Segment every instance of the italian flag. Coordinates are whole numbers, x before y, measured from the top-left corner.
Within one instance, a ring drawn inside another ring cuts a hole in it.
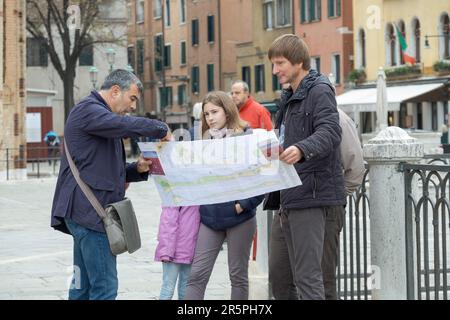
[[[406,41],[399,29],[395,24],[395,26],[396,30],[399,41],[404,59],[405,63],[411,64],[412,65],[416,63],[416,58],[415,60],[414,55],[412,52],[411,48],[408,48]]]

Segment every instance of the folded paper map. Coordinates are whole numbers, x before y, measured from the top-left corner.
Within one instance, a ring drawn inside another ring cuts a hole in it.
[[[252,134],[220,139],[171,142],[144,142],[138,144],[144,157],[151,159],[153,163],[151,173],[164,206],[177,206],[210,204],[243,199],[278,190],[290,188],[301,185],[301,181],[293,165],[288,165],[278,160],[279,145],[275,132],[255,129]]]

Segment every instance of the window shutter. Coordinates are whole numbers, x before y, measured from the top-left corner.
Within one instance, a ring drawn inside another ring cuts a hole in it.
[[[306,7],[306,0],[301,0],[301,21],[303,24],[306,20],[306,13],[305,15]]]
[[[316,0],[317,2],[317,16],[318,14],[317,19],[320,20],[321,20],[321,0]]]
[[[334,15],[334,1],[336,0],[328,0],[328,17],[333,17]]]

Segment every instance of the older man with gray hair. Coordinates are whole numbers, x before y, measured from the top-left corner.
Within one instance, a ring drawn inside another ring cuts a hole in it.
[[[147,180],[151,162],[140,157],[136,163],[127,164],[122,139],[127,137],[134,138],[141,136],[147,136],[155,139],[170,140],[167,125],[162,122],[142,117],[124,116],[135,110],[144,88],[138,78],[129,71],[119,69],[111,72],[106,78],[99,92],[94,91],[74,106],[69,115],[65,126],[64,141],[83,181],[88,185],[102,206],[123,200],[125,195],[125,183]],[[69,299],[84,300],[97,300],[116,299],[118,286],[116,256],[112,254],[101,218],[86,197],[75,179],[69,166],[67,155],[63,154],[52,206],[51,226],[57,230],[72,235],[74,242],[73,250],[74,274],[69,293]]]
[[[237,106],[239,110],[239,116],[250,125],[252,129],[262,128],[270,131],[273,127],[270,114],[267,109],[252,98],[249,91],[249,87],[247,83],[241,80],[233,81],[231,88],[231,95],[233,100]]]

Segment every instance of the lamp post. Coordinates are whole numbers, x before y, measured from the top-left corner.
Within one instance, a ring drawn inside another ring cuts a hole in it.
[[[432,38],[447,37],[450,41],[450,34],[442,34],[440,35],[425,35],[425,38],[424,47],[427,49],[431,48],[430,47],[429,39],[427,38]]]
[[[114,64],[116,51],[112,48],[108,48],[106,51],[106,55],[107,61],[109,64],[110,65],[109,72],[112,72],[114,68]]]
[[[98,69],[94,66],[92,66],[89,70],[90,81],[91,81],[94,91],[96,89],[97,77],[98,73]]]

